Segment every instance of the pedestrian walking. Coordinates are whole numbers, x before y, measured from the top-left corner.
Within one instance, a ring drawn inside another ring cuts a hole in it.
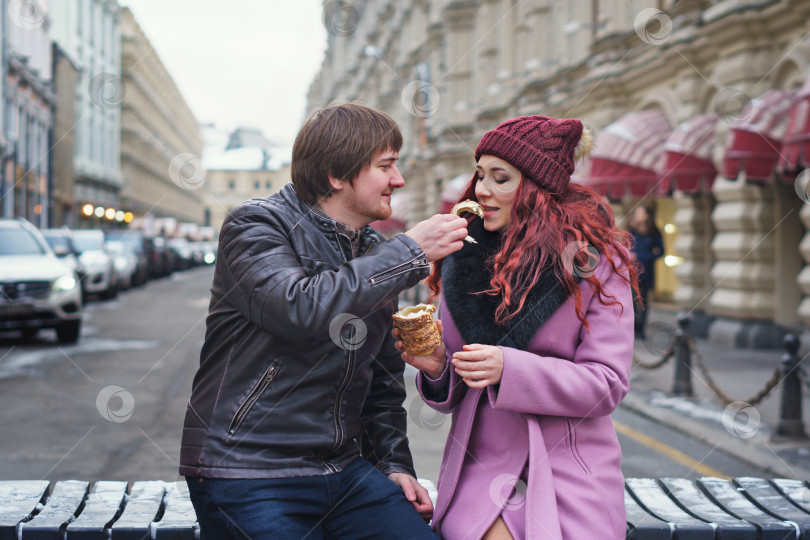
[[[638,263],[639,278],[638,283],[639,293],[634,302],[635,320],[635,336],[640,339],[645,339],[645,333],[648,304],[649,291],[655,289],[655,261],[665,253],[661,234],[655,223],[653,211],[650,207],[640,206],[635,208],[632,218],[627,227],[633,238],[632,252]]]
[[[617,539],[625,537],[624,481],[620,468],[621,452],[610,416],[627,392],[633,345],[632,293],[636,280],[627,233],[617,230],[611,210],[591,189],[569,182],[576,159],[589,151],[591,137],[578,120],[530,116],[511,119],[484,135],[475,151],[476,171],[462,198],[476,199],[483,208],[484,220],[473,218],[467,230],[477,241],[437,262],[427,284],[441,297],[439,313],[444,341],[429,357],[414,357],[403,352],[403,359],[421,371],[416,382],[424,400],[435,410],[454,415],[441,466],[433,528],[443,539]]]
[[[467,234],[465,219],[439,214],[386,241],[367,224],[390,217],[392,192],[405,184],[396,164],[403,138],[396,124],[385,114],[353,102],[317,111],[305,122],[294,143],[291,167],[292,182],[272,196],[250,200],[231,211],[221,229],[204,342],[184,422],[180,471],[186,478],[203,537],[211,539],[250,538],[295,539],[352,538],[421,539],[435,537],[426,523],[434,508],[427,492],[416,480],[407,438],[403,365],[390,332],[398,294],[429,275],[429,263],[460,249]]]

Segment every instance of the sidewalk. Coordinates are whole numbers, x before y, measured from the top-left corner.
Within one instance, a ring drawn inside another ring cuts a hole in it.
[[[674,357],[662,367],[651,371],[635,365],[631,373],[630,391],[621,406],[655,420],[689,436],[703,441],[721,451],[769,472],[773,477],[796,478],[810,481],[810,440],[796,441],[777,441],[772,438],[779,420],[782,385],[778,385],[761,403],[753,407],[740,402],[726,407],[714,395],[697,366],[696,359],[692,359],[692,376],[693,398],[680,398],[670,396],[674,380]],[[762,350],[736,349],[719,346],[702,339],[695,339],[695,345],[715,383],[731,398],[744,402],[760,391],[780,364],[784,349]],[[649,312],[646,340],[637,340],[635,347],[636,358],[648,363],[657,360],[667,351],[677,325],[677,312],[654,307]],[[802,404],[805,430],[809,431],[810,399],[805,397]]]

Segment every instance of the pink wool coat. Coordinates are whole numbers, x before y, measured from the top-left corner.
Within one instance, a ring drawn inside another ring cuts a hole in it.
[[[452,512],[462,512],[473,523],[491,500],[491,478],[459,477],[483,392],[492,408],[522,415],[528,427],[529,463],[525,503],[526,538],[549,540],[624,539],[627,531],[624,501],[624,479],[620,469],[621,452],[610,415],[627,393],[632,358],[634,317],[630,284],[613,271],[603,256],[595,272],[607,295],[614,295],[620,304],[607,306],[598,301],[585,279],[579,285],[589,327],[587,331],[577,317],[573,298],[568,298],[538,330],[525,351],[503,347],[504,365],[500,384],[481,390],[469,389],[449,364],[439,381],[432,382],[420,373],[416,381],[419,390],[428,405],[441,412],[452,413],[452,426],[445,449],[438,480],[438,496],[432,526],[441,534],[441,525],[454,494],[480,493],[480,508],[452,508]],[[443,300],[438,314],[443,323],[448,359],[465,344]],[[487,436],[495,440],[511,440],[515,437],[526,437],[526,432],[513,433],[496,425]],[[437,386],[447,389],[446,399],[434,402],[430,398]],[[476,456],[484,463],[494,456]]]

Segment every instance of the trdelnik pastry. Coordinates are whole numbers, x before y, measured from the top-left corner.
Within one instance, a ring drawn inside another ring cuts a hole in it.
[[[483,219],[484,217],[484,213],[482,208],[478,202],[468,199],[455,204],[451,210],[451,213],[458,216],[465,212],[472,213]],[[475,239],[468,235],[464,240],[470,243],[478,243]]]
[[[415,306],[404,307],[392,316],[394,326],[399,329],[405,352],[414,356],[426,356],[432,353],[441,343],[441,337],[439,333],[437,324],[433,317],[436,307],[430,304],[419,304]]]

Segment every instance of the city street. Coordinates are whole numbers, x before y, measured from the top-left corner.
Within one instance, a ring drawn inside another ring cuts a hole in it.
[[[6,337],[0,340],[0,421],[7,433],[0,441],[0,479],[61,479],[108,480],[178,479],[177,468],[182,421],[204,334],[204,324],[213,267],[203,267],[149,283],[144,287],[125,292],[113,301],[89,303],[86,309],[82,338],[76,346],[57,346],[53,332],[42,332],[35,342]],[[613,416],[624,452],[623,469],[627,477],[769,476],[766,472],[736,460],[709,445],[695,441],[628,410],[621,409]],[[419,476],[435,482],[450,418],[439,415],[424,405],[414,391],[412,370],[407,375],[409,395],[407,401],[413,452]]]

